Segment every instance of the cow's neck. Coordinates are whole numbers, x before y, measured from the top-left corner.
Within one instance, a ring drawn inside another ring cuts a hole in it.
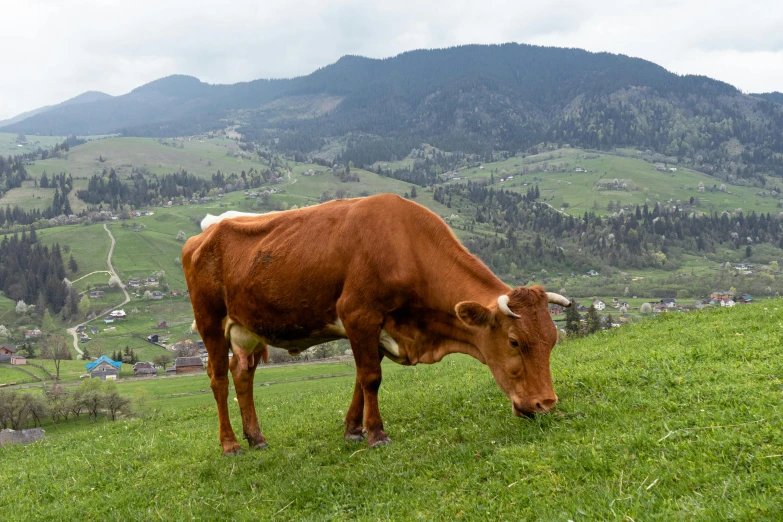
[[[428,298],[427,306],[430,310],[425,330],[410,326],[419,335],[413,335],[417,340],[411,351],[411,364],[436,362],[451,353],[462,353],[470,355],[485,364],[485,360],[476,344],[476,329],[466,325],[456,317],[455,308],[460,301],[475,301],[484,306],[491,306],[498,297],[509,292],[509,287],[498,278],[482,263],[468,252],[460,245],[455,245],[454,251],[445,253],[449,258],[449,265],[438,270],[430,268],[427,277],[436,293]]]

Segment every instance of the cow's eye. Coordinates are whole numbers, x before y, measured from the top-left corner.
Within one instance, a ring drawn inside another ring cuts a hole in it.
[[[510,338],[509,341],[510,346],[515,349],[519,349],[520,346],[518,341],[516,339]]]

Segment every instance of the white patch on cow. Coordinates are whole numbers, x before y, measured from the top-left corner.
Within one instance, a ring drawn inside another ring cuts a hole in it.
[[[327,328],[333,333],[342,337],[347,337],[347,333],[341,319],[337,318],[334,323],[330,324]]]
[[[379,343],[390,353],[396,357],[400,357],[399,345],[385,329],[381,331]],[[344,325],[338,317],[334,323],[330,324],[327,328],[336,335],[347,337],[347,334]]]
[[[201,225],[202,231],[205,231],[208,227],[225,219],[229,219],[239,217],[243,217],[250,216],[250,217],[269,214],[276,213],[276,211],[261,214],[255,213],[251,213],[236,211],[227,211],[222,214],[218,216],[207,214],[205,218],[201,221]]]
[[[393,355],[396,357],[400,357],[400,353],[398,344],[386,330],[382,330],[380,336],[380,344]]]

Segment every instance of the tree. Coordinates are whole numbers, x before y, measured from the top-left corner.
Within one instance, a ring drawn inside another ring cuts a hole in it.
[[[17,314],[24,314],[26,313],[28,308],[24,301],[20,299],[17,303],[15,310]]]
[[[109,279],[108,283],[109,287],[121,289],[123,285],[122,281],[120,279],[117,275],[113,274],[112,274]]]
[[[54,363],[56,372],[55,379],[59,381],[60,375],[60,366],[62,360],[70,360],[72,357],[65,338],[55,335],[49,335],[44,339],[41,354],[41,359],[51,359]]]
[[[103,385],[104,399],[104,406],[108,409],[112,421],[115,421],[117,414],[128,409],[131,403],[130,399],[119,394],[114,383],[112,382],[107,382]]]
[[[90,354],[87,347],[86,347],[82,349],[82,360],[90,360],[91,358]]]
[[[600,318],[597,310],[593,304],[589,308],[587,313],[586,324],[586,328],[587,334],[592,334],[597,333],[600,329]]]
[[[184,242],[186,239],[186,234],[183,230],[179,230],[176,236],[176,240],[182,242]]]
[[[751,257],[752,253],[752,249],[750,245],[747,245],[745,251],[745,257],[747,258]]]
[[[78,311],[81,317],[85,317],[89,314],[91,306],[89,299],[86,295],[79,300],[78,305]]]
[[[645,314],[645,315],[651,313],[652,309],[652,306],[648,303],[643,303],[640,308],[640,313]]]
[[[416,186],[411,186],[410,197],[412,199],[414,199],[418,196]]]
[[[46,391],[46,396],[47,406],[51,416],[52,423],[56,428],[59,418],[62,417],[67,423],[72,407],[70,394],[67,389],[59,385],[56,384]]]
[[[572,301],[572,305],[566,309],[566,332],[569,337],[579,337],[581,330],[581,318],[577,308],[577,303]]]
[[[161,367],[165,370],[167,366],[173,361],[171,354],[167,353],[162,353],[164,354],[156,355],[153,359],[153,363],[157,366]]]
[[[78,265],[72,254],[71,253],[69,261],[68,266],[71,271],[71,272],[76,273],[78,270]]]
[[[148,291],[145,291],[143,295],[145,300],[151,300],[153,296],[151,291],[147,290]]]
[[[41,330],[45,333],[54,333],[57,328],[51,315],[48,308],[44,312],[41,325]]]

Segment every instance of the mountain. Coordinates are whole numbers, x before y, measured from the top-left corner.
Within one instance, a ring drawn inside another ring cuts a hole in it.
[[[73,106],[58,107],[2,128],[7,132],[99,134],[118,132],[127,135],[161,137],[194,134],[236,123],[245,140],[307,154],[319,148],[325,138],[350,136],[343,158],[361,164],[403,156],[424,141],[447,151],[457,150],[489,156],[492,151],[519,152],[546,143],[594,148],[641,147],[710,172],[721,172],[763,184],[764,174],[783,174],[783,107],[772,101],[774,95],[746,96],[731,85],[702,76],[676,75],[649,61],[616,54],[516,44],[463,46],[444,49],[410,51],[384,60],[349,55],[304,77],[280,80],[260,80],[230,85],[209,85],[189,76],[171,76],[146,84],[125,95]]]
[[[22,121],[39,114],[63,107],[88,103],[111,98],[111,96],[105,93],[97,91],[88,91],[56,105],[51,105],[45,106],[25,112],[6,120],[0,120],[0,127],[7,126]]]
[[[761,98],[781,104],[783,104],[783,93],[776,91],[768,93],[764,93],[752,94],[752,96]]]

